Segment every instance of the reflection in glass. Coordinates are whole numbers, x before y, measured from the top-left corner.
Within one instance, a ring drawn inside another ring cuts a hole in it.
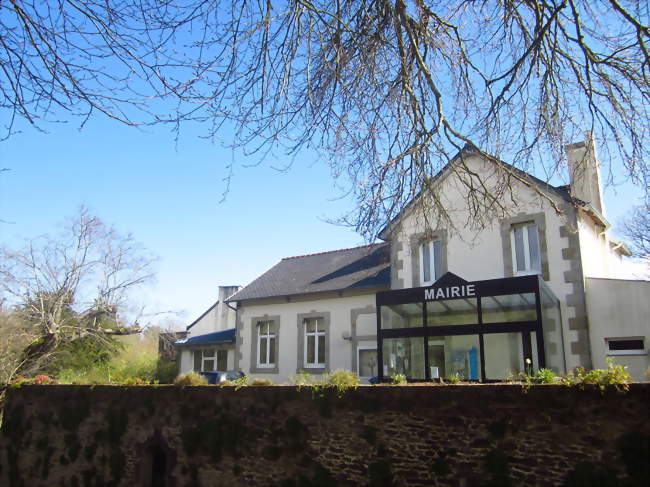
[[[384,377],[389,377],[395,374],[404,374],[409,379],[425,379],[424,338],[420,337],[412,337],[410,338],[391,338],[383,340],[383,360],[384,368],[383,373]]]
[[[377,375],[377,350],[373,348],[374,349],[359,349],[359,354],[358,358],[359,362],[359,368],[358,375],[361,377],[372,377]]]
[[[428,338],[428,354],[431,379],[442,379],[447,376],[446,372],[445,353],[444,338],[443,340],[432,338]]]
[[[426,303],[427,319],[427,326],[455,325],[470,324],[478,323],[477,298],[466,298],[464,299],[456,299],[429,301]]]
[[[481,302],[483,323],[494,323],[524,321],[533,321],[537,320],[535,293],[524,293],[522,294],[515,294],[483,297]]]
[[[419,303],[413,303],[409,304],[405,304],[381,307],[381,329],[399,328],[422,327],[423,325],[423,306]]]
[[[561,325],[561,321],[560,306],[559,302],[545,286],[544,284],[540,282],[541,317],[545,349],[546,367],[551,369],[558,373],[562,373],[566,372],[563,340]]]
[[[524,354],[523,339],[530,334],[517,332],[518,333],[508,333],[486,334],[484,336],[485,369],[486,379],[493,380],[504,380],[510,377],[526,371],[526,366]],[[528,367],[529,371],[532,372],[539,370],[539,365],[537,362],[537,355],[535,352],[531,357],[531,363]],[[533,349],[537,349],[532,336],[531,343]]]
[[[455,376],[463,380],[479,380],[480,376],[480,367],[479,340],[478,335],[453,335],[455,336],[428,337],[428,344],[430,375],[432,379],[450,379]]]

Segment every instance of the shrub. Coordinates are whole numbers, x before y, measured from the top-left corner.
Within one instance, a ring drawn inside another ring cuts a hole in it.
[[[392,378],[393,383],[400,385],[408,383],[407,382],[406,375],[402,373],[395,373],[390,375],[391,380]]]
[[[221,386],[233,386],[237,389],[248,385],[248,376],[244,376],[236,379],[230,380],[221,381],[219,384]],[[262,380],[267,380],[265,379],[259,379]]]
[[[255,378],[251,383],[250,385],[255,386],[269,386],[274,385],[274,382],[270,379],[259,378]]]
[[[32,383],[32,379],[27,378],[20,376],[21,377],[16,377],[12,379],[9,383],[9,387],[13,387],[17,388],[23,385],[24,384],[28,384]]]
[[[301,369],[296,375],[290,376],[289,380],[291,384],[300,387],[302,386],[315,385],[322,381],[320,381],[313,375]]]
[[[461,382],[463,379],[463,378],[458,372],[449,377],[449,381],[453,384],[457,384]]]
[[[142,379],[138,377],[129,377],[125,379],[122,382],[123,385],[145,385],[148,383]]]
[[[114,358],[125,350],[125,346],[117,340],[109,335],[105,336],[88,335],[69,342],[62,343],[58,348],[53,361],[47,369],[57,376],[61,376],[61,372],[73,370],[78,371],[82,371],[100,368],[109,364]]]
[[[34,377],[33,382],[35,384],[42,385],[57,384],[58,382],[53,378],[46,374],[39,374]]]
[[[594,385],[603,390],[612,387],[619,391],[623,392],[628,390],[631,377],[626,366],[616,364],[612,358],[606,358],[607,369],[599,369],[587,370],[582,367],[576,367],[573,371],[562,378],[561,382],[566,385],[577,385],[581,386],[585,384]]]
[[[557,378],[553,370],[547,368],[543,368],[538,370],[534,377],[536,381],[542,384],[552,384],[557,382]]]
[[[178,371],[178,366],[176,362],[167,359],[159,358],[156,364],[155,377],[155,381],[161,384],[171,384],[173,383]]]
[[[187,372],[189,373],[182,374],[177,377],[174,382],[174,385],[179,386],[194,386],[207,385],[208,383],[207,379],[199,374],[195,372]]]
[[[336,388],[337,392],[340,394],[344,392],[349,388],[358,386],[360,381],[356,373],[352,371],[345,370],[339,369],[326,376],[326,380],[327,384]]]
[[[150,350],[140,350],[135,347],[126,348],[124,352],[111,361],[109,370],[110,374],[110,382],[124,383],[125,380],[132,378],[138,378],[147,383],[152,382],[156,379],[157,359],[158,361],[157,352]]]
[[[146,348],[139,342],[135,344],[126,345],[111,339],[110,345],[102,349],[97,343],[96,339],[89,339],[73,346],[69,344],[69,348],[57,362],[57,377],[60,382],[78,384],[109,384],[114,383],[131,385],[137,379],[143,383],[151,383],[159,379],[158,355],[155,350]],[[171,383],[175,374],[175,369],[173,376],[167,375],[166,380]],[[89,351],[89,357],[83,358],[84,351]]]

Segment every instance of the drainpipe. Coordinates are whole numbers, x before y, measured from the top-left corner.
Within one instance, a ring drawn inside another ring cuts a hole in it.
[[[224,304],[229,308],[235,312],[235,338],[234,361],[234,369],[239,371],[238,352],[237,336],[238,318],[238,307],[234,307],[229,304],[228,302],[224,301]]]

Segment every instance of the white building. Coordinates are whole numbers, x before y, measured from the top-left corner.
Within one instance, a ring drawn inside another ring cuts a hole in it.
[[[514,196],[505,212],[495,213],[492,223],[478,232],[463,226],[470,219],[465,188],[451,167],[461,162],[480,176],[487,186],[497,187],[499,177],[494,162],[465,150],[435,177],[431,189],[454,217],[454,228],[430,228],[425,193],[413,202],[380,233],[381,243],[284,259],[243,289],[227,288],[209,311],[188,328],[188,339],[184,344],[180,371],[230,368],[283,383],[300,370],[318,374],[337,369],[355,370],[362,378],[402,373],[415,380],[456,376],[479,380],[499,380],[524,369],[529,358],[534,369],[546,366],[561,372],[577,366],[604,367],[607,355],[628,366],[637,380],[644,380],[649,365],[647,348],[650,337],[650,282],[620,280],[622,257],[630,254],[624,245],[610,240],[603,206],[598,165],[593,142],[589,141],[567,147],[572,179],[571,186],[554,187],[506,165],[513,173],[510,184]]]

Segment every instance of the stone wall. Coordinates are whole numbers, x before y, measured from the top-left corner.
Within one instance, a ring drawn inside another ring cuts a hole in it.
[[[288,387],[209,387],[25,386],[9,390],[0,437],[0,486],[199,486],[276,485],[280,486],[391,485],[648,485],[650,422],[650,384],[633,384],[628,393],[604,392],[557,386],[539,386],[528,389],[513,385],[405,386],[360,387],[338,396],[335,391]]]

